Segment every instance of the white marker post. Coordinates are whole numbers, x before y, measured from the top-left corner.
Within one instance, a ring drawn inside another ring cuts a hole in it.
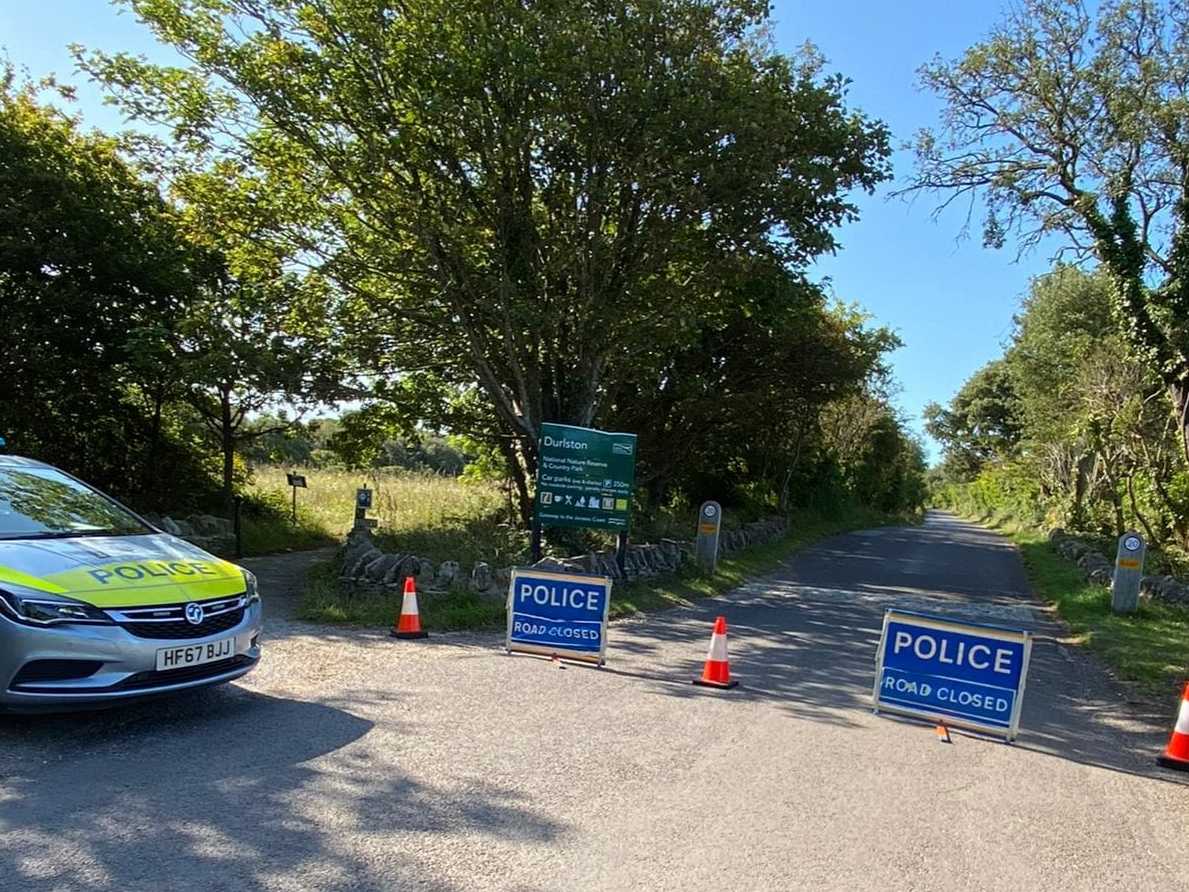
[[[695,549],[695,555],[700,565],[711,573],[715,570],[718,556],[722,513],[721,506],[715,501],[705,501],[699,510]]]
[[[1134,531],[1127,531],[1119,538],[1112,584],[1112,611],[1117,614],[1133,613],[1138,607],[1140,585],[1146,548],[1142,535]]]

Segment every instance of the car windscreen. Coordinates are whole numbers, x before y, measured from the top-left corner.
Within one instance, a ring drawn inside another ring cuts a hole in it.
[[[53,538],[69,538],[92,535],[131,535],[152,532],[141,521],[114,502],[67,475],[52,468],[34,467],[0,467],[0,539]]]

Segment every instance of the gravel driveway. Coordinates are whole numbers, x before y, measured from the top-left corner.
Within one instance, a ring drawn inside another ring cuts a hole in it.
[[[1184,777],[1154,768],[1174,715],[1136,716],[1095,663],[1050,639],[1036,645],[1017,746],[962,735],[940,745],[929,726],[872,715],[868,703],[881,610],[891,602],[945,600],[1054,631],[1027,597],[1019,557],[1003,539],[937,513],[921,527],[869,530],[826,541],[771,575],[718,600],[612,626],[605,671],[502,654],[498,635],[436,635],[423,642],[396,642],[382,633],[318,627],[284,619],[270,623],[265,660],[242,684],[94,716],[0,719],[0,890],[329,890],[816,889],[977,887],[1091,889],[1189,889],[1183,866],[1189,804]],[[732,669],[743,685],[727,693],[693,687],[718,612],[729,616]],[[285,588],[265,565],[255,564],[267,592]]]

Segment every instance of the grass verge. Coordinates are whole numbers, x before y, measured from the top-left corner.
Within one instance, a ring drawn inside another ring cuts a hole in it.
[[[749,548],[720,560],[713,575],[690,568],[673,575],[643,579],[613,586],[609,614],[612,619],[684,605],[729,591],[751,577],[768,572],[793,553],[821,539],[846,531],[910,521],[902,517],[893,517],[872,511],[856,509],[837,516],[803,515],[794,518],[788,535],[778,541]],[[315,567],[309,575],[297,616],[305,620],[375,627],[389,627],[401,604],[399,593],[380,595],[348,595],[341,591],[338,584],[339,564],[333,561]],[[446,595],[424,598],[419,605],[423,624],[427,629],[448,630],[502,627],[506,621],[504,603],[456,589]]]
[[[1164,697],[1177,690],[1189,675],[1189,609],[1144,599],[1135,614],[1117,615],[1111,611],[1109,589],[1085,581],[1078,567],[1055,552],[1041,532],[1022,525],[1009,517],[991,515],[972,519],[1009,537],[1019,548],[1033,589],[1037,595],[1054,606],[1078,643],[1090,647],[1119,678],[1135,684],[1144,695]]]
[[[340,561],[333,560],[316,565],[309,573],[297,614],[300,619],[318,622],[384,628],[391,627],[400,609],[402,595],[396,592],[384,594],[347,594],[341,590],[338,581]],[[441,631],[497,627],[506,622],[503,602],[482,598],[473,592],[455,589],[445,594],[419,598],[419,611],[424,628]]]
[[[289,517],[265,516],[257,518],[245,518],[242,522],[242,544],[244,556],[255,556],[311,549],[335,544],[339,541],[324,528],[299,515],[297,523],[293,523]]]

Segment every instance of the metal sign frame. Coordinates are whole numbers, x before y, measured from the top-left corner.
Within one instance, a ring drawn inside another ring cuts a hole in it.
[[[918,718],[1004,737],[1007,742],[1015,740],[1019,732],[1019,724],[1029,668],[1033,637],[1032,632],[987,624],[963,622],[939,616],[889,607],[885,612],[875,663],[875,670],[872,691],[874,713],[886,712]],[[985,724],[973,719],[965,719],[942,714],[938,712],[881,702],[880,694],[888,627],[893,619],[906,621],[910,625],[953,632],[971,634],[1022,644],[1023,652],[1019,686],[1015,694],[1009,725],[1006,729],[998,725]]]
[[[556,572],[530,568],[513,568],[506,603],[507,624],[505,649],[508,654],[525,653],[603,666],[605,662],[609,608],[611,599],[612,581],[610,577]],[[604,586],[606,591],[600,625],[600,646],[597,654],[587,651],[576,651],[560,647],[513,641],[514,596],[517,580],[520,575],[544,578],[560,582],[568,582],[582,585],[594,582]]]
[[[294,488],[308,488],[307,481],[305,475],[293,473],[286,473],[288,485]]]

